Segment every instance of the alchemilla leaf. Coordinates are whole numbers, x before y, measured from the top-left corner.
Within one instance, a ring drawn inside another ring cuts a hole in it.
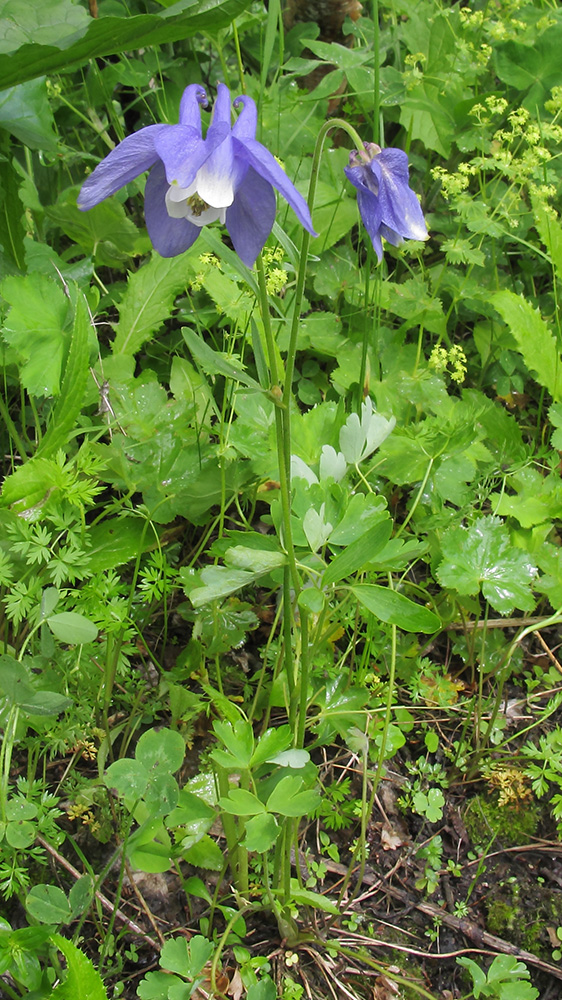
[[[504,522],[496,516],[478,518],[470,527],[455,526],[446,531],[442,540],[443,560],[437,571],[437,577],[442,586],[452,588],[463,595],[476,595],[480,591],[493,608],[501,614],[509,614],[516,608],[527,611],[533,607],[534,601],[530,586],[538,570],[526,554],[513,546]]]

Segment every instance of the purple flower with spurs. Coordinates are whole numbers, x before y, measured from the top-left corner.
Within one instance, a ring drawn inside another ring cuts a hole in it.
[[[79,208],[87,211],[150,168],[145,189],[145,216],[148,232],[154,248],[164,257],[176,256],[191,247],[203,226],[215,221],[225,224],[237,254],[247,266],[252,267],[272,229],[276,211],[275,187],[291,206],[300,223],[315,236],[308,205],[270,152],[256,139],[257,113],[255,102],[248,96],[236,97],[233,107],[243,109],[232,127],[230,93],[225,85],[219,84],[211,123],[203,140],[200,108],[207,106],[207,94],[200,85],[189,85],[182,95],[178,125],[150,125],[127,137],[98,165],[83,184],[78,200]]]
[[[350,153],[349,166],[344,169],[347,177],[356,188],[360,216],[370,237],[380,263],[383,255],[381,236],[396,247],[405,239],[425,240],[429,237],[420,204],[416,195],[409,185],[409,171],[407,154],[401,150],[389,148],[383,149],[374,143],[366,143],[364,149]]]

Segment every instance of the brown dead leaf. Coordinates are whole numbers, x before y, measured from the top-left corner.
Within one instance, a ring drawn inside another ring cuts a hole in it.
[[[235,1000],[239,1000],[245,992],[245,989],[238,969],[236,969],[230,981],[230,983],[226,991],[227,995],[231,996]]]
[[[196,1000],[208,1000],[209,996],[214,995],[211,982],[211,963],[207,963],[202,971],[205,977],[200,984],[195,990],[192,995]],[[225,993],[229,986],[229,978],[222,972],[217,970],[216,979],[216,990],[220,993]]]
[[[561,944],[561,940],[558,936],[556,928],[547,925],[546,930],[552,947],[559,949]]]
[[[408,843],[410,838],[401,824],[396,822],[392,824],[384,821],[381,832],[381,845],[384,850],[394,850]]]
[[[383,975],[376,978],[374,986],[374,1000],[394,1000],[400,994],[400,990],[398,984]]]

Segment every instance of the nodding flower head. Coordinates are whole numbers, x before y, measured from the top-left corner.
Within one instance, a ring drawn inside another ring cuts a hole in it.
[[[227,86],[219,84],[211,122],[203,139],[200,108],[207,106],[207,94],[200,85],[188,85],[181,99],[178,125],[157,124],[148,126],[125,138],[94,170],[83,185],[78,200],[78,207],[87,211],[150,168],[145,190],[145,215],[147,227],[154,248],[164,257],[176,256],[189,248],[196,240],[203,226],[218,221],[226,226],[237,254],[248,267],[253,265],[272,229],[276,209],[275,188],[285,198],[304,227],[315,236],[307,203],[266,147],[256,140],[257,112],[255,102],[246,95],[235,98],[234,107],[243,109],[231,126],[231,99]]]
[[[416,195],[409,185],[408,156],[401,150],[389,148],[383,149],[375,143],[366,143],[363,149],[351,152],[348,167],[344,168],[347,177],[357,189],[358,206],[363,223],[370,237],[379,262],[383,257],[382,237],[395,246],[400,245],[404,239],[426,240],[429,236],[420,204]]]

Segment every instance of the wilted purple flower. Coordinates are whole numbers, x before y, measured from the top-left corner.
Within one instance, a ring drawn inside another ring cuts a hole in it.
[[[235,123],[231,127],[231,102],[228,87],[219,83],[212,120],[204,140],[202,136],[200,105],[207,106],[207,95],[200,85],[188,85],[182,96],[178,125],[150,125],[127,137],[98,165],[82,186],[78,201],[80,210],[90,209],[151,167],[145,190],[145,215],[148,232],[154,247],[164,257],[176,256],[189,248],[196,240],[202,226],[218,220],[226,226],[237,254],[248,267],[253,265],[272,229],[276,206],[274,187],[286,199],[305,228],[315,236],[307,204],[270,152],[256,139],[257,113],[255,102],[247,96],[236,97],[233,107],[244,106]]]
[[[408,157],[404,151],[390,148],[382,149],[375,143],[367,143],[363,150],[350,153],[349,166],[344,169],[347,177],[357,189],[358,206],[362,220],[370,237],[378,259],[382,260],[383,253],[381,237],[397,247],[405,239],[426,240],[428,235],[423,214],[417,197],[409,185]]]

